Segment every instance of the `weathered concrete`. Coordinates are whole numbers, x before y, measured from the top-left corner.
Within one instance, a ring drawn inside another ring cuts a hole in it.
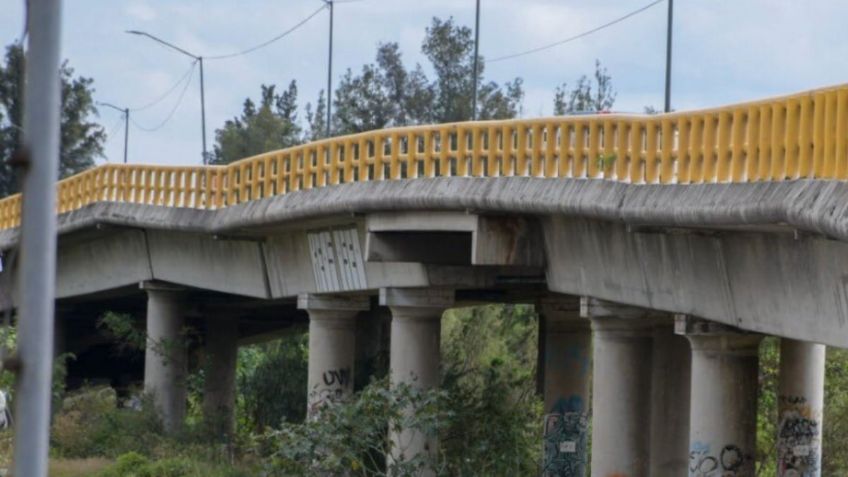
[[[209,211],[99,202],[59,217],[61,234],[105,224],[159,230],[230,235],[272,235],[297,221],[358,222],[349,215],[393,211],[452,210],[519,215],[569,217],[550,220],[545,227],[551,290],[569,294],[587,294],[637,306],[696,315],[752,331],[848,347],[848,292],[840,265],[848,256],[848,186],[842,181],[805,180],[744,184],[665,185],[633,185],[600,180],[502,177],[498,178],[441,178],[355,183],[297,192],[214,211]],[[368,282],[369,289],[392,285],[414,286],[405,279],[426,274],[419,263],[410,274],[401,264],[394,273],[381,270],[375,273],[404,279],[404,283]],[[0,249],[7,249],[17,241],[17,229],[0,231]],[[313,289],[285,289],[274,297],[319,290]],[[678,235],[670,228],[698,228],[696,232]],[[818,320],[795,319],[813,312]],[[840,241],[828,241],[818,234]]]
[[[205,422],[216,435],[232,436],[235,428],[236,371],[238,349],[238,318],[219,316],[213,316],[206,319],[205,352],[206,365],[202,408]]]
[[[187,350],[183,335],[184,317],[184,303],[181,290],[151,282],[142,285],[148,296],[147,307],[147,344],[145,352],[144,391],[153,397],[154,404],[161,417],[166,431],[174,432],[182,426],[186,410],[187,386]]]
[[[431,389],[439,386],[440,379],[440,333],[441,317],[445,309],[449,308],[454,302],[454,295],[452,290],[426,289],[408,289],[390,288],[380,290],[380,305],[389,307],[392,314],[390,364],[390,378],[393,385],[404,384],[421,389]],[[398,461],[414,458],[423,454],[436,456],[438,443],[436,437],[426,435],[415,429],[401,429],[400,433],[390,432],[391,449],[389,458]],[[429,470],[425,475],[433,475]]]
[[[826,349],[824,345],[797,341],[782,338],[780,348],[780,369],[778,399],[777,454],[777,469],[779,477],[819,477],[821,473],[825,363]]]
[[[344,398],[352,393],[353,387],[355,356],[355,318],[358,312],[371,308],[367,298],[340,297],[311,295],[300,295],[298,299],[298,307],[308,311],[310,319],[309,332],[308,395],[308,415],[315,416],[322,406]]]
[[[645,477],[649,476],[651,408],[652,337],[653,317],[648,311],[583,297],[581,304],[581,315],[592,320],[593,340],[592,447],[591,472],[592,477],[605,477],[613,475],[625,475],[629,477]]]
[[[692,349],[692,375],[689,447],[690,456],[689,467],[691,475],[707,474],[711,471],[740,476],[755,476],[755,465],[758,369],[758,346],[763,336],[738,331],[724,325],[698,320],[685,316],[677,316],[676,333],[685,335],[689,339]]]
[[[580,316],[580,302],[578,297],[552,296],[540,300],[536,307],[544,324],[541,328],[544,354],[542,358],[544,381],[543,391],[545,416],[544,475],[584,475],[588,457],[587,449],[588,439],[589,405],[591,397],[590,383],[592,356],[591,346],[592,338],[589,321]]]
[[[686,338],[675,334],[672,317],[668,316],[655,326],[653,332],[651,414],[650,439],[650,476],[683,476],[688,474],[689,454],[690,391],[691,387],[691,348]]]
[[[150,255],[150,263],[155,279],[202,289],[267,299],[270,295],[266,282],[265,268],[259,242],[252,240],[239,240],[223,237],[216,239],[209,235],[151,230],[147,232]]]

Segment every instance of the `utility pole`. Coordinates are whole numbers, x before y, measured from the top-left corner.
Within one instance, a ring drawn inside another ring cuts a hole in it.
[[[480,10],[480,0],[476,0],[475,29],[474,54],[473,63],[473,88],[472,111],[472,120],[477,120],[477,106],[478,84],[478,68],[479,34]]]
[[[665,95],[664,112],[669,113],[671,110],[671,75],[672,53],[672,36],[673,14],[673,6],[674,0],[668,0],[667,29],[666,56],[665,87]]]
[[[17,272],[20,289],[18,309],[18,353],[15,408],[16,425],[14,439],[13,474],[22,477],[47,477],[54,328],[56,261],[56,196],[60,143],[60,84],[61,0],[29,0],[27,19],[29,36],[25,65],[24,112],[24,148],[15,155],[23,173],[22,218],[19,237],[20,261]]]
[[[208,162],[208,157],[206,139],[205,103],[204,80],[203,57],[189,52],[181,48],[146,32],[135,30],[128,30],[126,33],[147,37],[161,44],[192,58],[199,63],[200,77],[201,114],[202,144],[202,162],[205,166]]]
[[[103,106],[111,108],[121,112],[124,118],[125,125],[124,144],[124,148],[123,163],[126,164],[128,163],[128,129],[130,114],[130,109],[125,107],[126,108],[121,108],[112,104],[104,102],[99,102],[96,104]]]
[[[334,9],[334,0],[324,0],[329,9],[329,26],[328,59],[327,93],[327,107],[326,130],[326,136],[331,137],[331,122],[332,100],[332,69],[333,47],[333,31]]]

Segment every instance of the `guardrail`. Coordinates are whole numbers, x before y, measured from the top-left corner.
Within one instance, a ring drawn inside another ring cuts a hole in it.
[[[351,182],[444,176],[498,177],[509,176],[592,178],[643,184],[779,181],[801,178],[848,179],[848,84],[788,96],[706,110],[649,116],[615,114],[500,121],[487,121],[401,127],[326,139],[244,159],[225,166],[186,167],[106,164],[58,182],[58,213],[68,212],[100,200],[175,207],[215,209],[299,190]],[[0,230],[18,226],[20,219],[20,195],[0,200]]]

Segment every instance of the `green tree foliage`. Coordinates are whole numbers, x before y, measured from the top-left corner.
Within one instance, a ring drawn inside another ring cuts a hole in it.
[[[300,422],[304,419],[307,406],[307,386],[308,336],[304,331],[300,331],[270,343],[239,348],[237,379],[238,394],[236,406],[239,430],[243,432],[263,432],[267,428],[277,428],[285,422]]]
[[[452,19],[444,20],[434,17],[422,44],[422,50],[435,74],[434,80],[429,79],[420,64],[409,70],[404,66],[398,43],[379,44],[375,63],[364,65],[358,75],[349,69],[343,76],[335,93],[333,124],[335,134],[344,134],[410,124],[439,123],[469,120],[472,116],[473,80],[473,37],[471,28],[457,25]],[[483,81],[484,61],[480,58],[477,78],[479,119],[501,119],[517,117],[523,95],[522,80],[518,78],[501,86],[494,82]]]
[[[578,113],[608,111],[614,104],[617,94],[613,88],[611,78],[606,69],[602,67],[600,61],[596,60],[593,79],[589,79],[586,75],[580,77],[575,88],[569,90],[565,82],[556,88],[554,99],[554,115],[562,115]]]
[[[65,61],[60,68],[62,109],[61,114],[60,168],[59,172],[60,178],[75,174],[93,166],[95,158],[103,155],[103,144],[106,138],[106,134],[102,127],[90,118],[98,114],[93,101],[93,80],[85,77],[74,77],[74,71]],[[6,47],[4,64],[0,65],[0,197],[16,193],[19,189],[13,170],[7,162],[15,151],[20,148],[22,140],[24,75],[24,50],[19,44],[13,44]]]
[[[293,80],[285,91],[277,93],[275,85],[262,85],[260,99],[258,105],[249,98],[245,100],[241,116],[226,121],[221,129],[216,130],[216,142],[211,160],[212,164],[227,164],[236,160],[273,150],[284,148],[301,143],[301,130],[297,120],[297,83]]]

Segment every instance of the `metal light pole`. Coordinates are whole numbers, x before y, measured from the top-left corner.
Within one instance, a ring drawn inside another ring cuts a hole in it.
[[[476,0],[475,31],[475,33],[473,67],[473,88],[472,111],[472,119],[477,120],[477,100],[478,78],[478,62],[479,40],[480,5],[480,0]]]
[[[329,20],[328,65],[327,88],[327,107],[326,130],[326,136],[331,137],[331,122],[332,100],[332,69],[333,47],[333,30],[334,8],[334,0],[324,0],[329,9]]]
[[[181,48],[146,32],[134,30],[129,30],[125,32],[128,33],[147,37],[161,44],[177,51],[196,60],[199,64],[200,74],[201,115],[202,141],[202,154],[203,164],[206,165],[208,161],[206,138],[205,103],[204,80],[203,57],[198,55],[193,54]]]
[[[27,20],[29,36],[25,67],[24,112],[24,139],[19,161],[24,171],[20,249],[20,262],[18,266],[19,296],[17,391],[15,402],[16,418],[14,441],[13,474],[22,477],[47,477],[53,347],[56,264],[56,191],[60,146],[60,84],[61,0],[29,0]]]
[[[129,108],[121,108],[109,103],[103,102],[98,102],[97,104],[111,108],[116,110],[120,112],[124,115],[125,126],[124,143],[124,148],[123,163],[126,164],[128,163],[128,132],[129,118],[130,112]]]
[[[669,113],[671,110],[671,74],[672,52],[672,36],[673,14],[673,6],[674,0],[668,0],[667,31],[666,58],[665,87],[665,97],[664,112]]]

